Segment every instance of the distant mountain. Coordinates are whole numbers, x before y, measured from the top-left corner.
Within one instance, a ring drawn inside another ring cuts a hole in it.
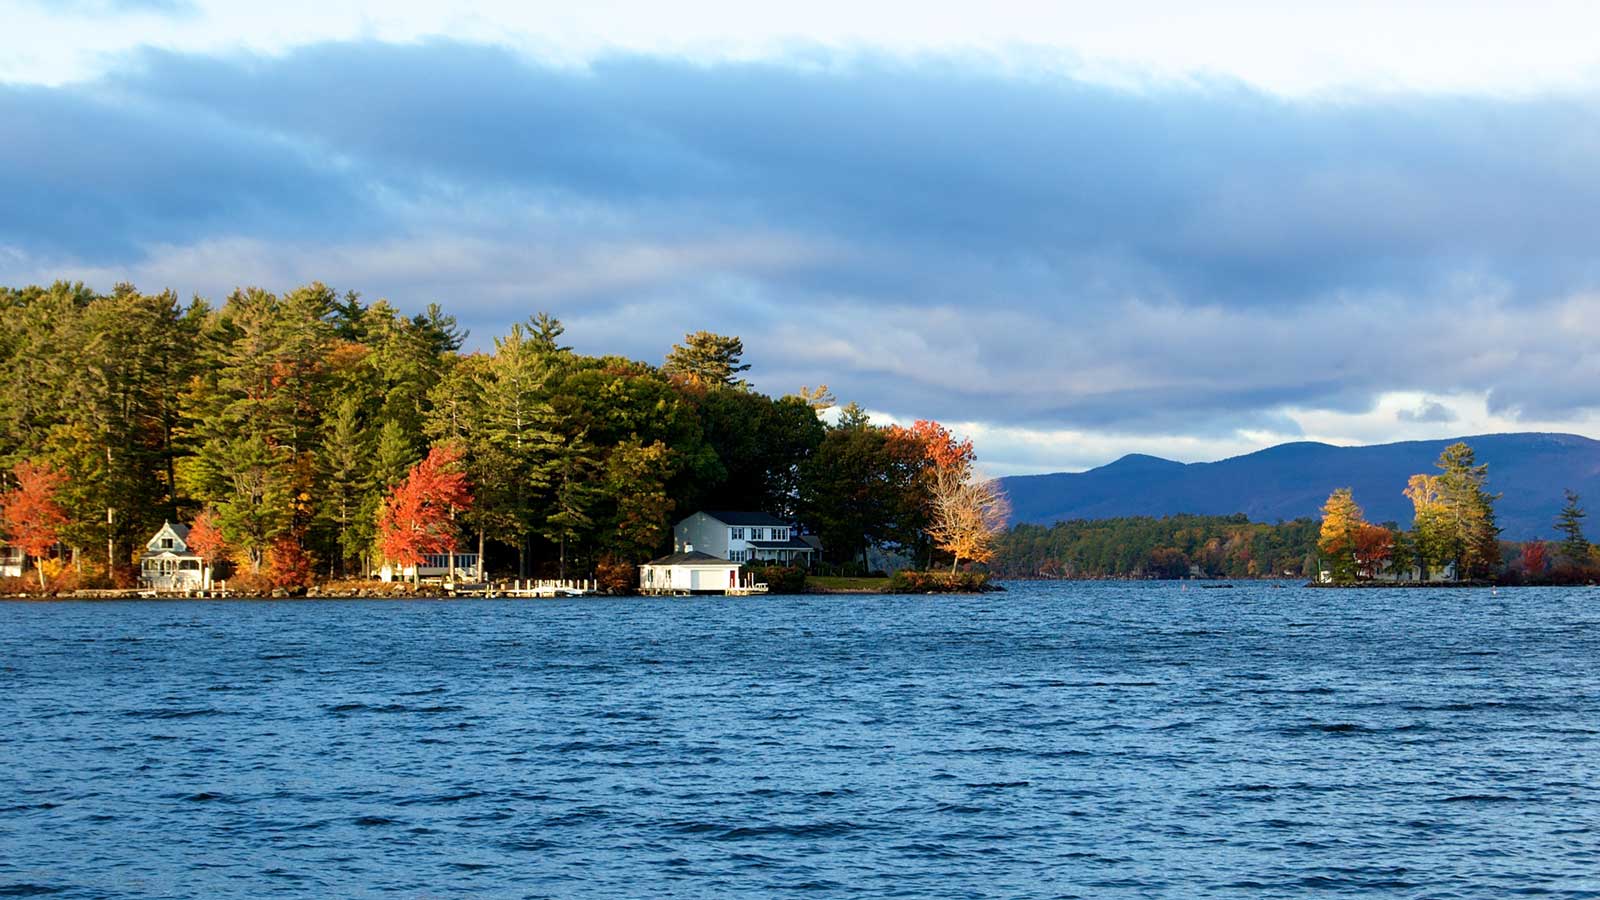
[[[1243,512],[1253,521],[1271,522],[1319,515],[1319,509],[1333,488],[1349,486],[1372,522],[1396,521],[1409,528],[1413,509],[1402,493],[1411,474],[1437,472],[1434,463],[1444,447],[1459,440],[1472,446],[1479,462],[1489,463],[1489,489],[1503,495],[1496,508],[1505,538],[1515,540],[1553,536],[1552,522],[1563,503],[1563,490],[1570,487],[1584,496],[1584,506],[1593,512],[1590,538],[1600,538],[1600,441],[1570,434],[1516,433],[1343,448],[1314,442],[1289,443],[1217,462],[1185,464],[1136,453],[1087,472],[1008,477],[1002,480],[1011,498],[1015,521],[1047,524],[1062,520],[1185,513],[1222,515]]]

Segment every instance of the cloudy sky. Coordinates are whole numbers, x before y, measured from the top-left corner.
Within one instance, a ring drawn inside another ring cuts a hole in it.
[[[459,317],[479,346],[538,309],[558,314],[576,348],[655,361],[688,330],[741,334],[757,386],[779,394],[819,382],[889,418],[938,417],[974,437],[991,473],[1080,470],[1137,450],[1182,460],[1214,459],[1293,439],[1358,443],[1510,430],[1560,430],[1600,436],[1600,47],[1591,3],[1337,3],[1313,12],[1278,3],[1050,3],[809,2],[778,13],[744,1],[459,4],[290,0],[251,5],[192,0],[0,0],[0,284],[82,280],[104,289],[119,281],[217,299],[244,283],[282,290],[316,279],[414,310],[436,300]]]

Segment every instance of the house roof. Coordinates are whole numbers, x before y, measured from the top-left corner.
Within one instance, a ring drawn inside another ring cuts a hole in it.
[[[778,518],[763,512],[702,510],[706,515],[727,525],[736,526],[769,526],[786,527],[788,523]]]
[[[664,565],[668,566],[675,565],[713,563],[728,565],[737,565],[727,560],[699,551],[689,551],[674,553],[651,561],[646,565],[657,566]]]
[[[179,539],[187,543],[190,532],[190,526],[177,523],[167,523],[168,527],[174,532]]]
[[[799,538],[792,538],[784,541],[748,541],[749,546],[760,549],[779,549],[814,550],[814,546]]]

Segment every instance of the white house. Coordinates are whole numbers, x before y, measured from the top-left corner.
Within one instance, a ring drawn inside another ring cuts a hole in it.
[[[140,578],[142,586],[159,590],[198,590],[210,588],[203,581],[206,575],[202,558],[190,551],[187,543],[190,530],[188,526],[168,522],[151,538],[140,558]]]
[[[795,529],[789,523],[765,513],[728,511],[700,511],[682,520],[674,528],[674,546],[676,551],[685,552],[690,549],[737,563],[761,561],[790,565],[810,565],[818,549],[795,534]]]
[[[410,580],[457,582],[474,583],[482,581],[478,553],[458,552],[454,554],[425,554],[421,567],[405,566],[386,562],[377,570],[381,581]]]
[[[640,592],[646,594],[727,593],[740,587],[740,564],[690,548],[656,559],[640,567]]]
[[[14,578],[22,577],[25,568],[26,558],[22,548],[8,543],[0,542],[0,577]]]

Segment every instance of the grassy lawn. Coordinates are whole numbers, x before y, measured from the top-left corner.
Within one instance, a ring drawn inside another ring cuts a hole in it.
[[[807,581],[808,589],[824,591],[862,591],[881,592],[887,590],[889,583],[889,578],[817,576],[808,576]]]

